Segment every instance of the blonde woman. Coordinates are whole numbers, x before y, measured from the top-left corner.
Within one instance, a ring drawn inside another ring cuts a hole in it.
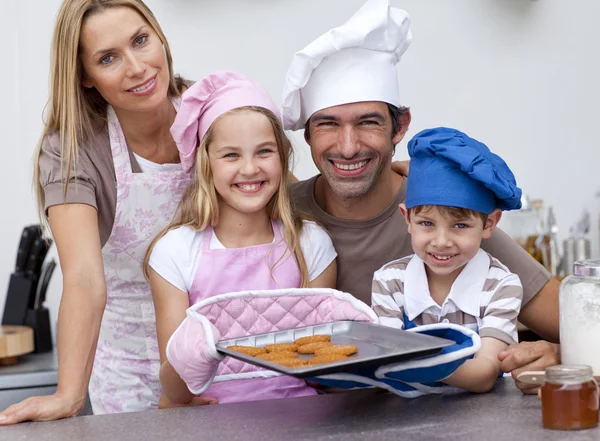
[[[153,14],[141,0],[64,0],[58,15],[52,46],[52,78],[46,125],[37,153],[36,174],[38,200],[42,219],[48,218],[50,229],[56,244],[63,274],[63,290],[58,319],[58,339],[59,379],[55,395],[30,398],[7,409],[0,415],[0,424],[9,424],[25,420],[51,420],[75,415],[83,408],[88,388],[94,414],[144,410],[157,407],[160,395],[159,362],[154,311],[149,287],[142,270],[143,257],[151,241],[171,220],[183,191],[191,179],[181,166],[177,148],[169,129],[175,118],[182,86],[173,75],[171,55],[167,41]]]
[[[278,109],[264,89],[256,82],[236,72],[223,71],[209,74],[189,88],[183,96],[180,110],[171,129],[180,151],[184,170],[195,170],[193,182],[184,193],[177,218],[157,239],[149,250],[145,266],[148,271],[155,306],[161,362],[160,380],[165,394],[173,403],[188,404],[194,397],[167,355],[167,342],[186,317],[186,311],[190,306],[222,294],[247,290],[269,290],[307,287],[314,288],[335,288],[336,275],[335,250],[328,234],[313,222],[303,221],[292,207],[287,182],[291,144],[284,134]],[[225,376],[206,390],[205,395],[222,403],[313,395],[317,392],[300,379],[287,376],[264,378],[264,371],[253,376],[249,365],[241,364],[236,367],[243,373],[238,380],[234,366],[220,367],[235,374]],[[278,311],[247,310],[256,332],[266,332],[283,319]],[[307,305],[302,311],[305,318],[310,309]],[[185,359],[196,354],[180,353]]]

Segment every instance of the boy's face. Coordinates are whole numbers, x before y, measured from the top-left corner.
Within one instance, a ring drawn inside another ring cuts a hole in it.
[[[450,216],[434,206],[417,214],[413,211],[409,215],[403,203],[400,209],[408,225],[408,231],[411,236],[412,247],[415,253],[435,275],[446,276],[459,273],[462,269],[478,252],[482,240],[490,237],[493,230],[501,218],[501,210],[496,210],[490,214],[485,224],[480,216],[474,213],[458,219]]]

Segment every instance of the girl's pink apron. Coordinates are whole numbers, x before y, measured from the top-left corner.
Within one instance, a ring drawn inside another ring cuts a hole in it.
[[[115,220],[110,237],[102,250],[107,289],[107,303],[102,322],[89,389],[90,398],[94,414],[140,411],[157,407],[161,389],[159,379],[159,353],[157,344],[155,315],[151,293],[142,271],[143,258],[152,239],[171,221],[184,190],[191,180],[191,176],[181,171],[133,173],[126,141],[114,110],[109,106],[107,113],[110,142],[117,183],[117,199]],[[179,104],[178,100],[173,103],[177,109]]]
[[[202,252],[190,295],[190,306],[209,297],[231,292],[247,290],[266,290],[301,287],[301,276],[297,263],[284,241],[278,223],[272,222],[274,237],[274,243],[235,249],[210,249],[210,242],[213,235],[213,228],[207,228],[203,233]],[[254,371],[254,367],[236,360],[226,358],[219,366],[214,382],[202,395],[215,398],[221,403],[302,396],[315,395],[316,391],[306,385],[305,381],[289,376],[280,376],[269,378],[255,378],[244,380],[227,380],[227,374]],[[275,317],[260,317],[259,320],[271,320]],[[232,317],[232,322],[238,322],[238,317]],[[250,311],[238,311],[247,315]]]

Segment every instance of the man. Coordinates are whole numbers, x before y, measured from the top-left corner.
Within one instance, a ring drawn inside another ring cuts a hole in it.
[[[332,236],[338,255],[338,289],[351,293],[370,305],[372,274],[385,263],[413,253],[406,225],[397,206],[404,201],[406,180],[392,170],[391,161],[395,147],[404,137],[411,121],[410,109],[401,106],[396,65],[411,42],[410,19],[405,11],[390,7],[387,0],[370,0],[345,24],[326,33],[295,54],[287,74],[283,100],[283,115],[286,128],[293,130],[304,128],[304,135],[320,175],[292,186],[297,206],[323,223]],[[558,282],[505,233],[498,230],[481,247],[519,275],[524,288],[523,307],[518,319],[535,332],[551,341],[558,342]],[[537,370],[558,362],[558,347],[546,342],[516,344],[500,354],[503,370],[516,376],[524,370]],[[517,383],[524,392],[532,392],[536,389]]]

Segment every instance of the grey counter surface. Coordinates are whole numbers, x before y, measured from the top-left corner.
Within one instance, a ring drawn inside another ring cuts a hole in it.
[[[0,390],[7,389],[14,389],[24,387],[51,386],[56,386],[58,379],[58,368],[56,356],[54,352],[39,354],[30,354],[19,357],[17,364],[8,366],[0,366]]]
[[[175,440],[181,441],[216,440],[264,441],[273,440],[382,440],[408,439],[412,441],[451,440],[499,440],[504,441],[533,440],[600,440],[600,428],[583,431],[562,432],[543,429],[541,423],[541,404],[536,396],[524,396],[516,389],[510,377],[499,381],[493,392],[482,395],[463,394],[451,396],[429,396],[408,400],[374,390],[366,390],[320,396],[201,407],[172,409],[113,415],[79,417],[60,421],[41,423],[28,423],[7,427],[0,427],[0,440],[91,441],[109,441],[132,440],[156,441]]]

